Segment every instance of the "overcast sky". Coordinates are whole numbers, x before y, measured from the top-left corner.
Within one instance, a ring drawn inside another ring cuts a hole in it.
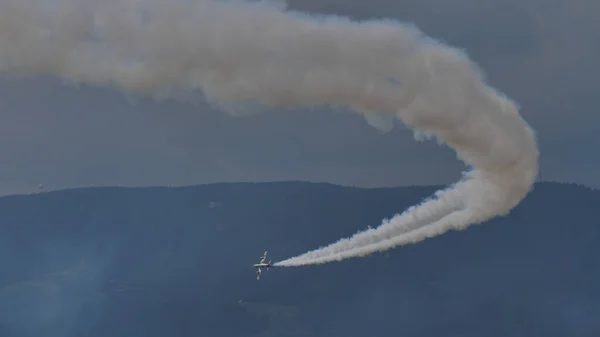
[[[48,189],[88,186],[123,185],[129,186],[186,185],[228,181],[268,181],[291,180],[321,181],[358,186],[388,186],[450,183],[459,179],[464,166],[450,149],[437,146],[436,142],[416,143],[411,132],[399,124],[392,132],[383,133],[371,127],[358,114],[303,110],[243,117],[232,117],[203,105],[195,106],[173,102],[158,103],[150,100],[133,100],[116,91],[82,86],[77,88],[46,79],[32,79],[24,81],[0,80],[0,194],[35,192],[40,183]],[[600,74],[600,31],[597,19],[600,15],[600,2],[595,0],[364,0],[288,0],[292,9],[346,15],[357,19],[390,18],[413,22],[428,35],[465,50],[486,72],[489,83],[519,103],[523,116],[537,132],[541,151],[542,180],[576,182],[600,189],[600,97],[596,79]]]

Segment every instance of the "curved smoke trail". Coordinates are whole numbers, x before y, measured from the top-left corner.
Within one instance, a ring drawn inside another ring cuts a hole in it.
[[[425,36],[417,28],[389,20],[354,22],[342,17],[309,15],[285,10],[278,4],[263,2],[200,0],[3,0],[0,4],[0,72],[9,75],[50,75],[72,81],[112,87],[131,93],[159,98],[174,98],[200,90],[209,101],[237,109],[253,104],[273,108],[322,105],[345,106],[363,114],[371,124],[386,127],[380,122],[397,118],[417,132],[436,137],[454,149],[473,169],[457,184],[437,193],[435,197],[406,211],[376,228],[359,233],[352,237],[277,264],[287,266],[329,262],[383,250],[399,245],[419,241],[452,229],[460,229],[509,212],[529,191],[537,173],[538,150],[533,132],[521,118],[514,103],[486,85],[476,66],[462,53]]]

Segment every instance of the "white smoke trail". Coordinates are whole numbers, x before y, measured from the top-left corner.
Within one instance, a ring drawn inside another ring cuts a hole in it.
[[[452,147],[474,170],[456,185],[438,193],[437,197],[411,209],[376,228],[318,250],[278,263],[283,266],[328,262],[390,248],[397,245],[418,241],[454,228],[462,228],[508,212],[528,193],[537,173],[537,148],[533,132],[521,118],[514,103],[487,86],[475,65],[462,53],[425,36],[413,27],[389,20],[353,22],[346,18],[329,16],[317,17],[285,10],[279,3],[203,0],[3,0],[0,4],[0,73],[7,75],[51,75],[72,81],[112,87],[131,93],[162,98],[182,97],[182,93],[202,92],[208,100],[227,108],[239,109],[251,104],[274,108],[323,105],[347,106],[363,114],[372,125],[387,127],[383,121],[396,117],[417,132],[432,135]]]

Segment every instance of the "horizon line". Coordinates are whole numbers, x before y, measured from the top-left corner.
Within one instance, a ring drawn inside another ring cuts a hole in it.
[[[426,184],[404,185],[376,186],[365,186],[335,183],[324,181],[285,180],[280,180],[276,181],[235,181],[215,182],[185,185],[141,185],[137,186],[133,185],[95,185],[79,186],[51,189],[46,189],[43,187],[37,191],[7,194],[0,195],[0,198],[15,196],[26,196],[49,193],[62,192],[78,190],[103,189],[180,189],[205,187],[219,185],[254,184],[258,185],[277,184],[316,184],[327,185],[345,188],[351,188],[368,190],[381,189],[414,188],[439,188],[445,186],[451,186],[453,184]],[[545,184],[575,185],[596,191],[600,189],[580,183],[555,181],[548,180],[546,181],[536,181],[533,186],[534,189],[536,185]]]

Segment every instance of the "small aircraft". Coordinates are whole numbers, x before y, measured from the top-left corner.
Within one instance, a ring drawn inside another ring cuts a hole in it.
[[[265,251],[259,263],[258,264],[254,264],[253,267],[257,268],[257,273],[256,271],[257,279],[258,280],[260,280],[260,277],[262,273],[262,268],[266,268],[267,272],[270,268],[274,268],[275,267],[271,264],[271,260],[270,259],[268,263],[265,263],[267,256],[267,251]]]

